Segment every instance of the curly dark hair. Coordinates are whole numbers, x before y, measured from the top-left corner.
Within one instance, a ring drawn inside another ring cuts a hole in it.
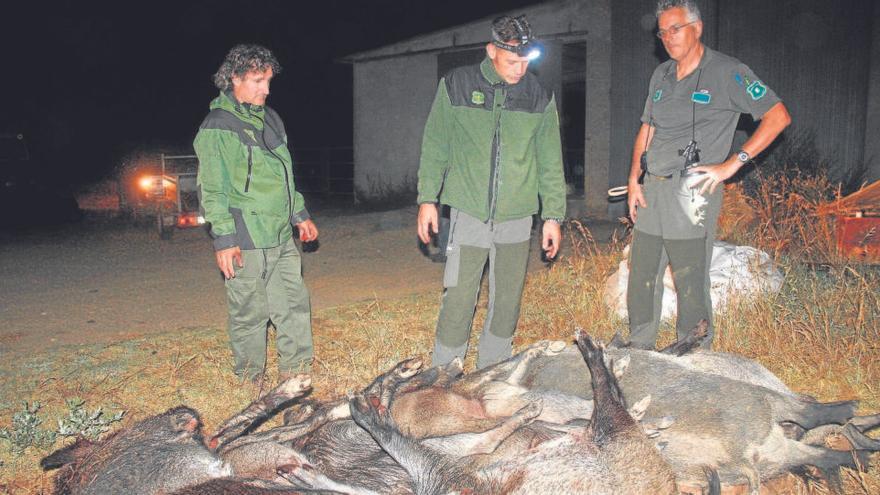
[[[492,36],[494,40],[505,43],[513,41],[520,41],[522,34],[517,27],[517,22],[523,32],[527,34],[531,39],[531,30],[530,25],[524,14],[515,18],[510,16],[505,15],[494,19],[492,23]]]
[[[270,50],[262,46],[254,44],[240,44],[233,47],[228,53],[217,71],[213,76],[213,81],[216,87],[222,91],[229,89],[232,84],[232,76],[240,77],[251,71],[264,71],[271,68],[275,75],[279,74],[283,68]]]

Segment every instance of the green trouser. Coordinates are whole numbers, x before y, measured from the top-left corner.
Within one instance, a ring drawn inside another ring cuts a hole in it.
[[[447,262],[444,277],[444,291],[438,320],[432,365],[445,365],[457,357],[465,357],[483,273],[488,260],[489,293],[488,311],[479,341],[477,368],[484,368],[511,356],[512,340],[518,320],[529,254],[532,217],[498,224],[483,223],[453,208],[451,214],[450,236],[447,248]]]
[[[629,260],[630,271],[627,289],[627,305],[629,317],[630,340],[635,347],[654,348],[659,330],[662,310],[663,278],[667,264],[671,265],[677,296],[676,334],[680,340],[703,318],[709,321],[708,335],[702,342],[703,348],[710,348],[714,334],[709,272],[716,229],[723,197],[722,187],[717,188],[715,193],[702,196],[695,190],[690,188],[686,179],[676,173],[669,179],[647,175],[643,189],[647,208],[639,208]]]
[[[236,267],[236,277],[226,281],[228,312],[228,331],[235,362],[235,373],[248,379],[265,371],[267,347],[267,326],[270,321],[276,329],[276,343],[279,359],[279,372],[304,371],[308,372],[313,351],[309,295],[302,277],[300,255],[292,238],[280,246],[264,249],[241,250],[244,267]]]

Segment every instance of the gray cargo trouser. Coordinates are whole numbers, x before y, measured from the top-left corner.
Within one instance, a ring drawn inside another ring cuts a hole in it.
[[[465,357],[483,273],[487,260],[489,264],[489,292],[488,311],[479,342],[477,367],[481,369],[511,356],[511,343],[518,319],[528,260],[532,221],[532,217],[497,223],[484,223],[473,217],[453,208],[450,215],[450,233],[446,252],[447,260],[444,275],[444,291],[438,320],[432,364],[436,366],[449,363],[456,357]]]
[[[708,337],[703,340],[702,346],[709,349],[714,335],[709,273],[716,228],[723,197],[723,188],[719,186],[712,195],[701,196],[697,190],[688,187],[689,180],[676,173],[668,179],[647,174],[643,188],[647,208],[639,208],[634,231],[629,263],[630,269],[627,290],[627,304],[629,317],[630,339],[634,346],[642,348],[653,348],[656,342],[662,311],[663,277],[667,264],[671,264],[677,295],[677,309],[676,332],[679,339],[685,336],[703,317],[709,321]]]
[[[226,281],[228,312],[228,331],[235,362],[235,373],[246,378],[262,373],[265,368],[267,348],[267,326],[270,321],[276,327],[276,345],[279,357],[279,372],[302,371],[308,372],[313,352],[309,295],[302,278],[300,254],[292,238],[280,246],[264,249],[242,250],[243,268],[236,267],[236,277]]]

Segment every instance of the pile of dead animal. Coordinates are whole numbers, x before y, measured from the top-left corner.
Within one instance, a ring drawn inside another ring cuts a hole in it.
[[[290,379],[225,422],[214,437],[203,438],[198,412],[183,405],[123,429],[94,444],[82,440],[42,460],[43,469],[58,469],[55,479],[56,494],[266,494],[311,492],[353,494],[563,494],[727,493],[759,490],[761,485],[791,472],[822,477],[832,490],[840,488],[840,466],[865,468],[870,453],[880,450],[880,442],[864,434],[880,424],[880,415],[855,417],[855,402],[822,403],[791,391],[776,377],[756,362],[733,355],[692,349],[700,333],[698,328],[690,339],[658,352],[601,345],[580,330],[575,333],[575,346],[559,342],[539,342],[506,361],[465,376],[460,361],[422,371],[419,360],[403,361],[352,397],[322,404],[302,399],[311,388],[306,374]],[[257,431],[263,421],[292,402],[284,414],[284,426]]]

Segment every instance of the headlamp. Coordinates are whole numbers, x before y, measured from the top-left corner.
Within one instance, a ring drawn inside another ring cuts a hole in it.
[[[515,45],[508,44],[494,39],[492,42],[495,46],[514,53],[518,56],[525,58],[531,61],[536,59],[542,55],[543,51],[543,46],[540,42],[533,40]]]
[[[500,48],[514,53],[518,56],[525,58],[529,60],[533,60],[541,56],[543,52],[543,45],[533,38],[530,26],[524,22],[524,15],[513,19],[512,20],[517,30],[519,44],[514,45],[507,43],[499,37],[497,33],[493,30],[492,35],[492,44]]]

